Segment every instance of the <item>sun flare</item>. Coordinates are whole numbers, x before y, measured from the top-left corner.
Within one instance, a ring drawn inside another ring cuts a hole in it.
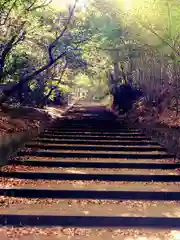
[[[68,6],[69,5],[73,5],[74,4],[74,0],[52,0],[52,6],[55,8],[64,8]],[[87,1],[88,0],[79,0],[78,3],[79,6],[83,6]]]
[[[124,5],[126,10],[130,10],[132,8],[133,4],[133,0],[124,0]]]

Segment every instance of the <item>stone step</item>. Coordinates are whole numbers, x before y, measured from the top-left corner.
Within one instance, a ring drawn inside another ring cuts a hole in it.
[[[79,139],[81,140],[73,139],[64,139],[52,137],[53,138],[40,137],[39,137],[32,139],[31,142],[38,142],[49,143],[53,143],[74,144],[79,144],[88,145],[95,144],[107,146],[111,145],[122,146],[158,146],[158,144],[150,140],[137,140],[135,141],[131,139],[127,140],[115,140],[117,139],[109,140],[99,140],[95,139],[91,140],[87,139]]]
[[[34,215],[2,214],[0,217],[0,225],[11,226],[21,226],[19,227],[28,226],[34,227],[41,226],[45,227],[54,226],[71,227],[92,228],[96,227],[97,228],[110,228],[112,227],[114,228],[129,227],[127,228],[134,227],[148,228],[151,227],[169,229],[180,229],[180,218],[175,218],[153,217],[120,217],[116,216],[112,217],[96,216],[67,216],[45,215]]]
[[[100,140],[114,140],[112,139],[119,140],[127,140],[125,141],[130,140],[139,141],[146,140],[150,140],[150,138],[148,137],[143,136],[145,135],[141,136],[126,136],[128,137],[124,136],[102,136],[104,135],[99,136],[95,136],[91,135],[92,136],[84,135],[75,135],[77,134],[69,135],[63,135],[43,133],[38,136],[40,137],[52,138],[69,139],[87,139],[91,140],[95,139]]]
[[[76,181],[69,183],[65,183],[65,181],[54,181],[53,183],[50,181],[42,181],[38,180],[25,183],[21,182],[17,182],[13,178],[14,182],[12,186],[6,181],[0,189],[0,196],[20,198],[47,199],[47,198],[54,199],[78,199],[111,200],[129,200],[160,201],[180,201],[180,188],[179,184],[158,184],[142,183],[124,182],[119,184],[112,182],[109,184],[105,183],[91,182],[85,184],[83,181]],[[16,184],[16,186],[13,185]]]
[[[35,239],[42,240],[47,240],[51,239],[56,240],[87,240],[110,240],[114,239],[123,240],[164,240],[165,238],[169,240],[179,240],[180,230],[176,229],[163,229],[163,227],[159,228],[152,227],[144,228],[137,227],[133,228],[122,227],[118,229],[116,228],[106,228],[106,229],[94,227],[92,228],[87,228],[83,227],[83,228],[78,227],[74,228],[72,227],[68,228],[62,227],[37,227],[33,228],[28,226],[21,228],[17,227],[9,228],[0,228],[0,239],[9,240],[9,237],[7,235],[14,239],[18,238],[18,240],[32,240],[32,234]]]
[[[68,174],[90,175],[107,175],[107,178],[109,178],[109,175],[116,176],[120,178],[121,174],[124,178],[127,174],[128,175],[133,177],[133,175],[144,176],[145,178],[146,174],[148,177],[149,175],[156,176],[164,176],[164,178],[169,175],[174,176],[180,176],[179,173],[179,169],[178,167],[177,171],[165,169],[164,170],[158,169],[133,169],[123,168],[121,169],[101,168],[71,168],[65,167],[53,168],[49,169],[45,167],[39,167],[23,166],[17,166],[13,168],[12,167],[11,172],[1,171],[0,175],[6,176],[6,174],[14,174],[14,172],[21,174],[26,173],[31,174],[36,173],[40,175],[47,174],[51,175]]]
[[[96,133],[100,134],[105,133],[120,134],[118,133],[127,134],[131,134],[129,133],[134,134],[140,133],[142,132],[138,129],[124,129],[126,128],[118,129],[108,129],[106,128],[102,129],[104,128],[96,129],[88,127],[90,128],[87,127],[89,126],[84,127],[74,128],[70,126],[67,128],[63,127],[63,129],[59,123],[59,126],[57,128],[53,127],[49,127],[44,129],[44,131],[61,132],[59,133],[68,132],[85,132]]]
[[[165,148],[158,146],[156,147],[152,146],[148,147],[142,146],[144,147],[134,146],[113,146],[91,145],[75,145],[57,144],[43,144],[39,142],[35,143],[29,143],[25,145],[28,148],[33,148],[44,149],[61,150],[73,150],[96,151],[116,151],[114,152],[121,151],[125,152],[124,151],[148,152],[164,152],[165,150]]]
[[[41,171],[35,172],[30,172],[32,171],[25,172],[21,171],[17,172],[1,172],[0,176],[3,177],[15,178],[22,179],[34,179],[39,180],[37,179],[57,180],[72,181],[76,180],[76,181],[80,180],[85,181],[108,181],[106,182],[112,181],[116,182],[117,181],[144,182],[180,182],[180,175],[173,172],[164,173],[160,174],[160,172],[156,174],[150,173],[150,171],[141,170],[142,172],[135,171],[133,172],[132,170],[126,171],[120,174],[121,173],[116,173],[114,172],[110,173],[106,173],[94,172],[94,173],[86,171],[76,171],[72,172],[71,170],[67,171],[68,172],[61,170],[63,171],[49,172],[39,172]]]
[[[28,199],[27,202],[21,203],[19,198],[13,200],[6,198],[7,203],[9,201],[8,207],[0,207],[1,214],[20,215],[25,215],[52,216],[50,215],[59,216],[92,216],[117,217],[115,216],[124,217],[157,217],[172,218],[176,218],[180,220],[180,212],[179,210],[180,206],[180,202],[176,201],[124,201],[102,200],[76,200],[66,199],[68,200],[60,199],[53,199],[55,200],[47,199],[37,199],[36,201],[32,199]],[[98,207],[100,203],[103,206]],[[21,200],[27,200],[23,199]]]
[[[76,151],[59,151],[61,150],[52,151],[36,149],[31,151],[27,150],[23,150],[17,153],[19,154],[16,155],[21,156],[30,156],[45,157],[74,158],[106,158],[131,159],[137,160],[138,159],[173,159],[174,157],[173,155],[166,153],[161,153],[157,152],[153,153],[131,152],[122,152],[118,153],[110,152],[95,152],[89,151],[84,152]]]
[[[141,133],[128,133],[130,132],[124,133],[120,133],[104,132],[95,132],[85,131],[87,130],[83,131],[76,132],[74,131],[68,132],[62,131],[64,132],[57,131],[48,130],[44,131],[44,134],[49,134],[61,136],[60,135],[66,136],[71,135],[69,136],[75,135],[79,135],[92,136],[90,135],[95,136],[111,136],[116,137],[120,136],[135,137],[140,137],[145,135]]]
[[[160,162],[153,160],[143,160],[137,162],[139,163],[135,163],[133,159],[133,161],[128,160],[118,160],[114,161],[115,159],[110,160],[106,159],[107,161],[103,160],[99,161],[94,161],[97,159],[93,159],[93,161],[82,160],[76,159],[68,159],[65,161],[62,159],[56,160],[58,159],[53,159],[49,160],[49,159],[45,160],[44,158],[39,158],[39,160],[37,159],[32,159],[16,160],[12,160],[8,163],[11,165],[20,165],[31,166],[58,167],[62,167],[75,168],[73,167],[82,168],[104,168],[104,169],[108,168],[123,169],[121,168],[136,169],[176,169],[180,168],[180,164],[178,163]]]

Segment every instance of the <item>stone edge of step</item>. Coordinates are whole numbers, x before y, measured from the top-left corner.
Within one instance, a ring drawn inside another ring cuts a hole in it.
[[[23,147],[28,140],[39,135],[44,129],[46,127],[41,124],[41,126],[36,128],[32,129],[22,132],[14,133],[10,133],[4,136],[0,136],[0,168],[8,164],[8,162],[9,158],[14,156],[16,155],[19,148],[23,148]],[[77,102],[76,100],[74,103],[69,106],[63,111],[61,115],[65,115]]]

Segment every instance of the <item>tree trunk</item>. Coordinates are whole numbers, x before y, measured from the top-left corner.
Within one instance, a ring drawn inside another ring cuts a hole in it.
[[[35,71],[27,76],[21,79],[19,82],[21,82],[20,84],[24,85],[24,84],[29,82],[31,80],[36,76],[50,67],[66,54],[66,52],[63,53],[55,59],[52,61],[51,61],[39,69]],[[18,91],[19,89],[19,83],[15,84],[10,90],[3,91],[3,95],[0,98],[0,104],[1,104],[6,101],[8,97],[12,95],[12,93]]]
[[[118,82],[120,74],[119,65],[119,63],[118,62],[114,62],[114,79],[116,83]]]

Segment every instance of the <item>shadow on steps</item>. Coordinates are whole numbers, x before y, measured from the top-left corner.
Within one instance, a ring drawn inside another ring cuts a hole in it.
[[[14,197],[27,198],[38,198],[42,199],[43,198],[64,199],[88,199],[109,200],[135,200],[156,201],[179,201],[180,199],[180,192],[167,192],[145,191],[147,192],[141,191],[108,191],[86,190],[59,190],[37,189],[28,189],[24,188],[18,189],[19,188],[16,188],[12,189],[0,189],[0,196]]]
[[[25,156],[50,157],[72,158],[110,158],[129,159],[135,159],[133,160],[142,159],[172,159],[174,158],[173,155],[168,154],[142,154],[136,153],[138,154],[124,153],[101,153],[84,153],[70,152],[66,153],[60,152],[42,151],[33,151],[29,152],[23,151],[21,151],[16,155],[21,156]]]
[[[0,175],[1,177],[5,177],[23,179],[31,179],[36,180],[40,179],[45,180],[52,180],[77,181],[105,181],[109,182],[114,181],[114,182],[118,181],[135,182],[180,182],[180,175],[153,175],[125,174],[100,174],[102,173],[96,174],[91,174],[85,173],[87,174],[71,173],[58,173],[38,172],[1,172]]]
[[[118,228],[123,227],[130,227],[153,228],[157,229],[158,228],[164,229],[175,228],[180,228],[180,218],[153,217],[122,217],[114,216],[116,217],[96,216],[55,216],[47,215],[43,216],[35,215],[0,215],[0,225],[5,226],[19,226],[17,227],[29,226],[33,227],[38,226],[59,226],[66,227],[97,228],[107,228],[114,227]]]
[[[10,165],[24,165],[28,166],[47,167],[54,167],[83,168],[102,168],[106,169],[107,168],[119,169],[123,168],[134,169],[175,169],[179,168],[179,164],[171,163],[173,164],[163,163],[130,163],[106,162],[79,162],[71,161],[73,162],[67,161],[69,162],[53,161],[44,161],[39,160],[41,161],[34,160],[36,161],[31,160],[27,160],[23,161],[19,160],[11,160],[9,164]]]

